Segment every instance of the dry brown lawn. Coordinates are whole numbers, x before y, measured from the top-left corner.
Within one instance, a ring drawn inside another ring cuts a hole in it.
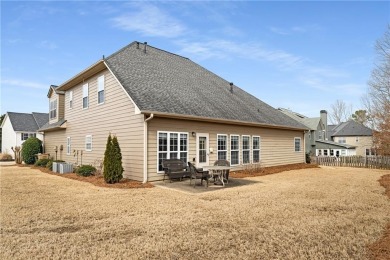
[[[221,189],[201,194],[193,195],[156,187],[149,189],[117,189],[98,187],[91,184],[49,174],[25,167],[10,166],[1,168],[1,232],[0,259],[34,259],[38,258],[57,259],[225,259],[364,259],[368,257],[367,247],[382,236],[385,226],[390,220],[390,201],[384,194],[385,189],[377,181],[390,171],[347,168],[336,168],[326,167],[291,171],[251,178],[255,184],[225,190]]]

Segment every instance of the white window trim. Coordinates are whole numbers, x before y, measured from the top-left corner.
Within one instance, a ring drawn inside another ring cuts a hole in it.
[[[98,77],[97,82],[98,83],[97,90],[97,99],[98,105],[104,104],[105,102],[105,77],[106,76],[102,75]],[[103,91],[103,102],[100,102],[99,104],[99,92],[102,91]],[[100,81],[102,78],[102,84],[101,86]]]
[[[57,99],[53,99],[55,100],[52,100],[48,103],[50,103],[49,106],[50,106],[49,113],[49,117],[50,121],[52,119],[56,119],[57,117]],[[55,116],[52,117],[52,111],[55,111]],[[53,110],[52,105],[52,103],[54,108]]]
[[[294,147],[293,145],[294,148],[293,148],[295,152],[303,152],[302,151],[302,139],[299,137],[294,137]],[[295,142],[298,138],[299,140],[299,150],[297,151],[295,150]]]
[[[93,142],[92,135],[86,135],[85,138],[85,151],[92,151],[92,149],[93,145],[92,147]],[[89,137],[90,139],[91,148],[89,150],[87,147],[87,143],[88,145],[87,141]]]
[[[229,156],[229,139],[227,134],[217,134],[217,160],[219,160],[218,156],[219,152],[226,152],[226,160],[230,161],[228,160]],[[226,138],[226,150],[218,150],[218,140],[219,136],[225,136]]]
[[[232,134],[230,136],[229,148],[230,152],[230,157],[231,161],[230,159],[231,166],[240,165],[240,135]],[[232,137],[238,137],[238,150],[233,150],[231,149],[231,145]],[[234,151],[238,151],[238,164],[233,164],[232,162],[232,158],[231,153]]]
[[[259,136],[252,136],[252,161],[250,162],[255,163],[260,163],[261,159],[261,137]],[[254,151],[259,151],[259,162],[254,162],[253,159],[254,161],[253,155]],[[260,139],[259,140],[259,147],[258,149],[254,149],[253,142],[253,140],[256,138]]]
[[[252,160],[251,159],[251,136],[249,135],[243,135],[241,136],[241,140],[242,156],[242,164],[244,165],[251,164]],[[246,149],[244,150],[244,146],[243,143],[244,137],[248,137],[249,139],[248,143],[249,145],[249,149]],[[249,151],[249,159],[248,163],[244,163],[244,151],[245,151]]]
[[[86,83],[84,85],[83,83],[82,90],[82,108],[84,109],[88,109],[89,107],[89,85],[90,84]],[[83,103],[84,98],[87,98],[87,105],[88,106],[84,107],[84,101]],[[86,92],[85,94],[85,90],[86,88]]]
[[[70,155],[71,155],[71,137],[67,137],[67,144],[66,142],[67,146],[67,151],[66,149],[67,153],[65,154]]]
[[[171,152],[170,149],[170,134],[178,134],[178,151],[179,157],[178,157],[180,160],[180,152],[186,152],[187,154],[187,162],[189,162],[189,132],[184,132],[164,131],[157,131],[157,137],[156,148],[157,154],[156,159],[157,157],[156,167],[157,173],[164,173],[164,171],[159,171],[159,134],[162,133],[166,133],[167,135],[167,149],[166,154],[167,152],[167,158],[169,157]],[[187,150],[184,151],[180,150],[180,135],[182,134],[186,134],[187,136]]]
[[[72,109],[73,107],[73,91],[69,91],[69,109]]]

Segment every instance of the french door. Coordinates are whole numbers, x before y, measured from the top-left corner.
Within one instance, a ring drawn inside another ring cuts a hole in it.
[[[209,166],[209,134],[207,133],[197,133],[196,138],[196,154],[197,152],[196,161],[196,166],[199,167]]]

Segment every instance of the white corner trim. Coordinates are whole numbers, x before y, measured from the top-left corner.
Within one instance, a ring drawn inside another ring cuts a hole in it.
[[[115,75],[111,70],[106,62],[104,60],[104,63],[107,68],[110,72],[117,82],[121,87],[122,89],[131,101],[132,102],[134,106],[135,114],[141,114],[141,111],[135,103],[133,99],[130,96],[118,79]]]

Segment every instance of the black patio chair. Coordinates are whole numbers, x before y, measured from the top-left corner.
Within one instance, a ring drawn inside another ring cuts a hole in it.
[[[229,166],[230,168],[230,162],[226,160],[218,160],[214,162],[214,166]],[[226,170],[224,173],[224,180],[225,178],[228,184],[229,175],[229,171],[231,170]]]
[[[207,181],[206,182],[206,186],[207,188],[209,184],[209,180],[210,176],[208,171],[204,171],[196,168],[191,162],[188,162],[188,164],[190,172],[190,186],[194,178],[194,189],[196,185],[196,180],[199,179],[201,180],[201,185],[203,185],[203,180]]]

